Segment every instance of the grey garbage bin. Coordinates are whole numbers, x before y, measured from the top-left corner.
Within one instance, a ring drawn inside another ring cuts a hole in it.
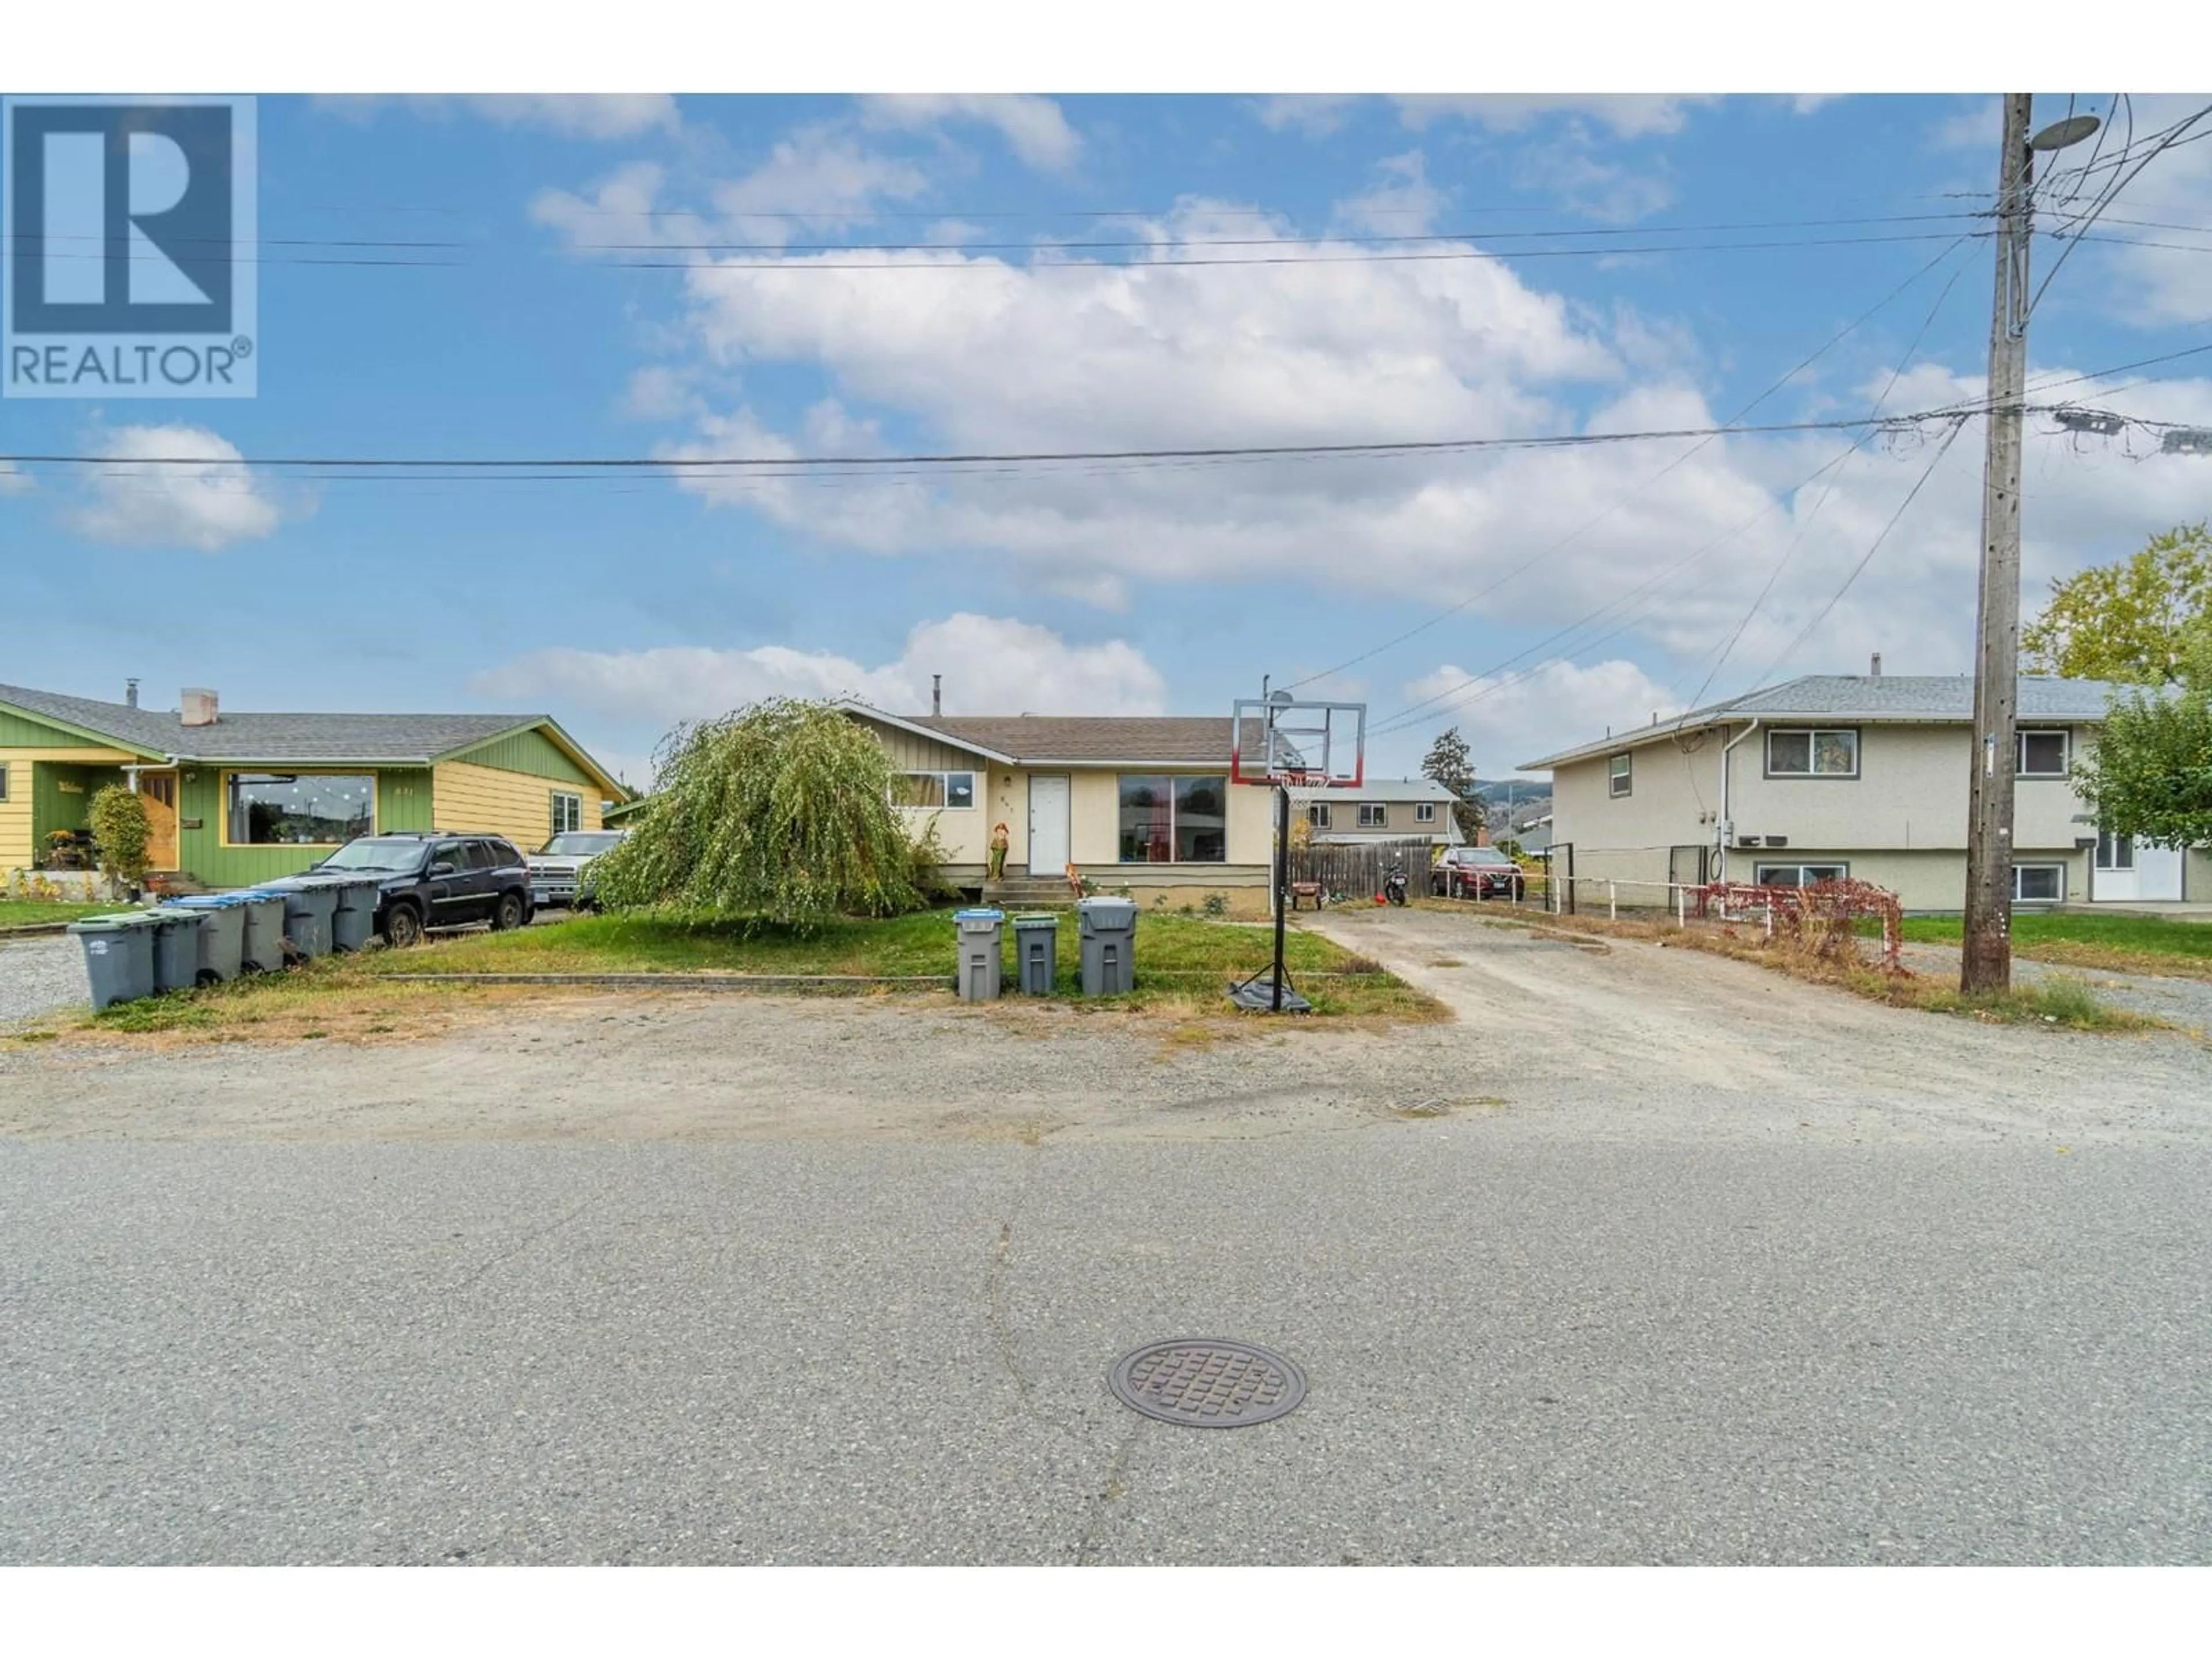
[[[1023,995],[1049,995],[1054,991],[1058,917],[1049,914],[1030,914],[1013,916],[1018,989]]]
[[[67,933],[80,939],[94,1012],[102,1010],[115,1003],[152,996],[155,987],[155,931],[149,916],[142,912],[87,918],[68,925]]]
[[[166,908],[204,915],[207,919],[199,933],[199,978],[228,981],[238,976],[243,969],[247,902],[236,894],[190,896],[173,900]]]
[[[331,920],[331,945],[336,951],[351,952],[366,948],[374,935],[374,919],[380,895],[380,883],[377,878],[331,877],[337,896]]]
[[[1109,996],[1131,993],[1133,988],[1133,936],[1138,911],[1134,900],[1100,896],[1078,900],[1082,994],[1088,997]]]
[[[1001,994],[1003,911],[991,908],[969,908],[954,913],[957,945],[957,984],[958,996],[966,1000],[995,1000]]]
[[[227,896],[236,900],[245,917],[241,950],[241,966],[253,971],[277,971],[284,966],[283,944],[285,907],[283,895],[252,890]]]
[[[201,954],[200,940],[209,917],[202,911],[164,907],[148,912],[154,934],[155,990],[157,994],[194,988],[198,983]]]
[[[325,879],[289,878],[264,884],[258,891],[279,895],[284,902],[283,937],[295,953],[309,958],[328,954],[331,948],[331,922],[337,903],[337,888]]]

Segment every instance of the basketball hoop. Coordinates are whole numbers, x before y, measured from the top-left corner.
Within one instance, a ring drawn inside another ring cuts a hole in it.
[[[1310,1005],[1289,985],[1284,939],[1286,913],[1292,900],[1290,882],[1291,801],[1334,789],[1358,789],[1364,781],[1366,709],[1365,703],[1300,700],[1279,690],[1270,696],[1232,702],[1231,782],[1273,788],[1275,826],[1273,872],[1273,945],[1272,967],[1230,986],[1230,999],[1239,1007],[1263,1012],[1310,1012]]]
[[[1366,715],[1365,703],[1296,700],[1279,691],[1269,699],[1237,699],[1232,704],[1231,780],[1231,783],[1309,790],[1359,787],[1363,782]]]

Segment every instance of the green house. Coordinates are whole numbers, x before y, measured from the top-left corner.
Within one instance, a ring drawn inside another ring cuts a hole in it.
[[[145,799],[152,832],[151,867],[216,889],[249,884],[302,870],[352,837],[378,831],[439,830],[499,833],[529,851],[564,829],[598,829],[608,807],[630,798],[627,789],[548,716],[523,714],[385,714],[229,713],[220,709],[214,692],[187,689],[173,713],[139,707],[134,684],[127,701],[114,703],[0,684],[0,873],[45,865],[57,835],[83,832],[91,797],[107,783],[126,783]]]

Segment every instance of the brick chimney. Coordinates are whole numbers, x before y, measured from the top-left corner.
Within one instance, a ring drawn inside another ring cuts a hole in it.
[[[204,688],[184,688],[180,693],[180,723],[185,727],[201,727],[216,724],[218,717],[218,699],[216,690]]]

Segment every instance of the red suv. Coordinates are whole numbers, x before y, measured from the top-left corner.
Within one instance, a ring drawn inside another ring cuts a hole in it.
[[[1437,896],[1481,899],[1507,896],[1517,902],[1525,896],[1525,876],[1517,863],[1496,848],[1461,846],[1448,848],[1431,871],[1431,891]]]

